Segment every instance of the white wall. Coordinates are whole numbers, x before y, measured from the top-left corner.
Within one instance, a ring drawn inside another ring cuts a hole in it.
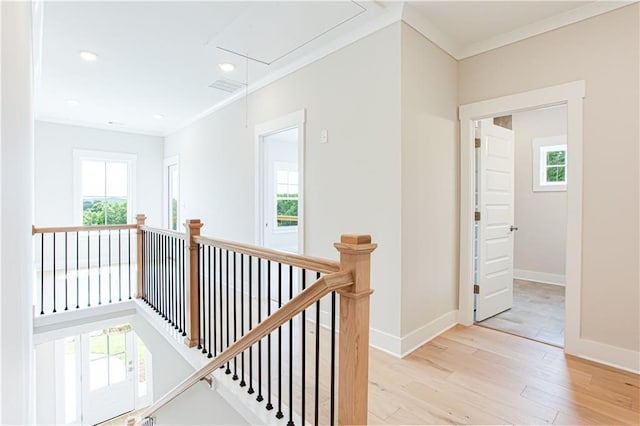
[[[136,197],[133,215],[143,213],[148,216],[147,224],[160,227],[162,218],[162,201],[163,139],[159,137],[37,121],[35,131],[35,225],[40,226],[62,226],[74,224],[74,176],[73,149],[126,153],[136,155],[136,184],[135,191]]]
[[[640,4],[636,3],[605,14],[463,60],[459,64],[459,103],[464,104],[578,80],[586,80],[586,96],[584,100],[583,159],[582,287],[581,338],[607,345],[602,347],[603,360],[617,348],[640,352],[640,193],[639,189],[640,91]]]
[[[402,24],[402,104],[402,300],[401,309],[402,333],[401,352],[405,354],[455,323],[458,295],[458,189],[459,185],[457,127],[457,62],[451,57],[408,25]],[[390,205],[385,205],[384,210],[395,209]]]
[[[245,101],[238,101],[167,137],[164,156],[180,155],[183,219],[200,218],[204,222],[203,235],[254,243],[255,126],[306,108],[305,173],[305,254],[337,259],[338,255],[332,244],[344,233],[368,233],[379,246],[372,256],[372,326],[380,336],[400,336],[400,231],[401,216],[400,165],[400,23],[385,28],[283,78],[248,96],[248,125],[245,129]],[[328,129],[329,144],[319,144],[320,131]],[[372,343],[377,344],[372,333]]]
[[[516,113],[512,117],[512,126],[515,136],[515,224],[520,229],[515,233],[514,256],[514,275],[518,278],[545,280],[564,285],[566,251],[567,191],[551,191],[533,192],[533,178],[532,139],[567,134],[567,124],[566,105],[554,108]],[[568,157],[570,162],[570,151]]]
[[[31,284],[32,249],[31,228],[33,217],[33,98],[32,77],[31,2],[0,2],[1,26],[1,67],[0,161],[0,204],[2,208],[0,227],[1,242],[0,279],[0,353],[1,413],[0,424],[28,424],[33,422],[34,414],[32,381],[33,371],[32,289]]]

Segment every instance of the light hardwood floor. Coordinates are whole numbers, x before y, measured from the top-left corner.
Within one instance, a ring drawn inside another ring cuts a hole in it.
[[[565,295],[564,287],[529,281],[514,279],[513,307],[508,310],[478,323],[479,325],[515,334],[524,337],[562,347],[564,346]]]
[[[601,424],[605,425],[640,424],[640,376],[565,355],[560,348],[477,326],[468,327],[456,326],[401,360],[374,349],[371,350],[369,397],[369,424]]]

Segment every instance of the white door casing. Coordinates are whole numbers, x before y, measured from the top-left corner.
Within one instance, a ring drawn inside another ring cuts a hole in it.
[[[477,279],[478,289],[475,320],[480,321],[511,308],[513,300],[514,194],[514,131],[494,125],[490,118],[480,121],[480,146],[478,150],[478,201],[480,216],[478,227],[478,264]]]

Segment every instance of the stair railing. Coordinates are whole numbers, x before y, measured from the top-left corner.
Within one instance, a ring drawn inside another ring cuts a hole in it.
[[[201,236],[202,223],[198,220],[188,220],[186,224],[186,234],[180,234],[139,226],[143,261],[140,296],[164,317],[182,331],[188,346],[195,346],[212,360],[159,399],[136,419],[130,419],[130,424],[150,423],[161,408],[220,367],[251,394],[257,392],[257,402],[266,402],[266,410],[276,409],[276,418],[281,419],[288,407],[288,425],[294,425],[294,416],[304,423],[311,418],[314,424],[335,423],[345,424],[363,424],[367,422],[370,278],[370,254],[376,247],[368,235],[343,235],[340,243],[333,244],[340,253],[340,262],[321,259]],[[320,368],[329,363],[329,382],[321,387]],[[330,342],[330,353],[321,359],[321,334]],[[340,332],[336,323],[336,293],[339,294]],[[169,264],[169,272],[162,272],[168,254],[177,253]],[[307,404],[306,395],[308,391],[313,393],[315,404]],[[330,312],[321,310],[321,300],[329,296],[322,306],[330,305]],[[185,252],[173,248],[184,242]],[[324,388],[329,388],[329,393],[319,400]],[[313,360],[306,361],[306,353],[311,351]],[[311,276],[315,282],[306,286]],[[320,328],[321,323],[330,329]]]

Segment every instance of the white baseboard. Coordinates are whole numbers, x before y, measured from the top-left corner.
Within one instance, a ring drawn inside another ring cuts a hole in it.
[[[444,314],[428,323],[405,335],[401,340],[401,357],[404,357],[418,348],[454,326],[457,324],[457,320],[458,310],[454,310]]]
[[[398,358],[401,358],[401,339],[397,336],[391,334],[377,329],[371,328],[370,331],[370,346],[387,353]]]
[[[524,270],[518,269],[514,269],[514,278],[519,279],[538,282],[546,284],[549,284],[561,286],[565,286],[566,280],[566,276],[559,274],[554,274],[542,272]]]
[[[618,347],[603,343],[583,338],[579,338],[572,344],[566,341],[565,351],[567,354],[593,361],[616,368],[638,374],[640,374],[640,352]]]
[[[402,358],[457,324],[457,320],[458,310],[453,310],[445,314],[418,328],[402,337],[395,336],[391,334],[377,329],[371,328],[370,333],[370,346],[380,350],[396,357]]]

